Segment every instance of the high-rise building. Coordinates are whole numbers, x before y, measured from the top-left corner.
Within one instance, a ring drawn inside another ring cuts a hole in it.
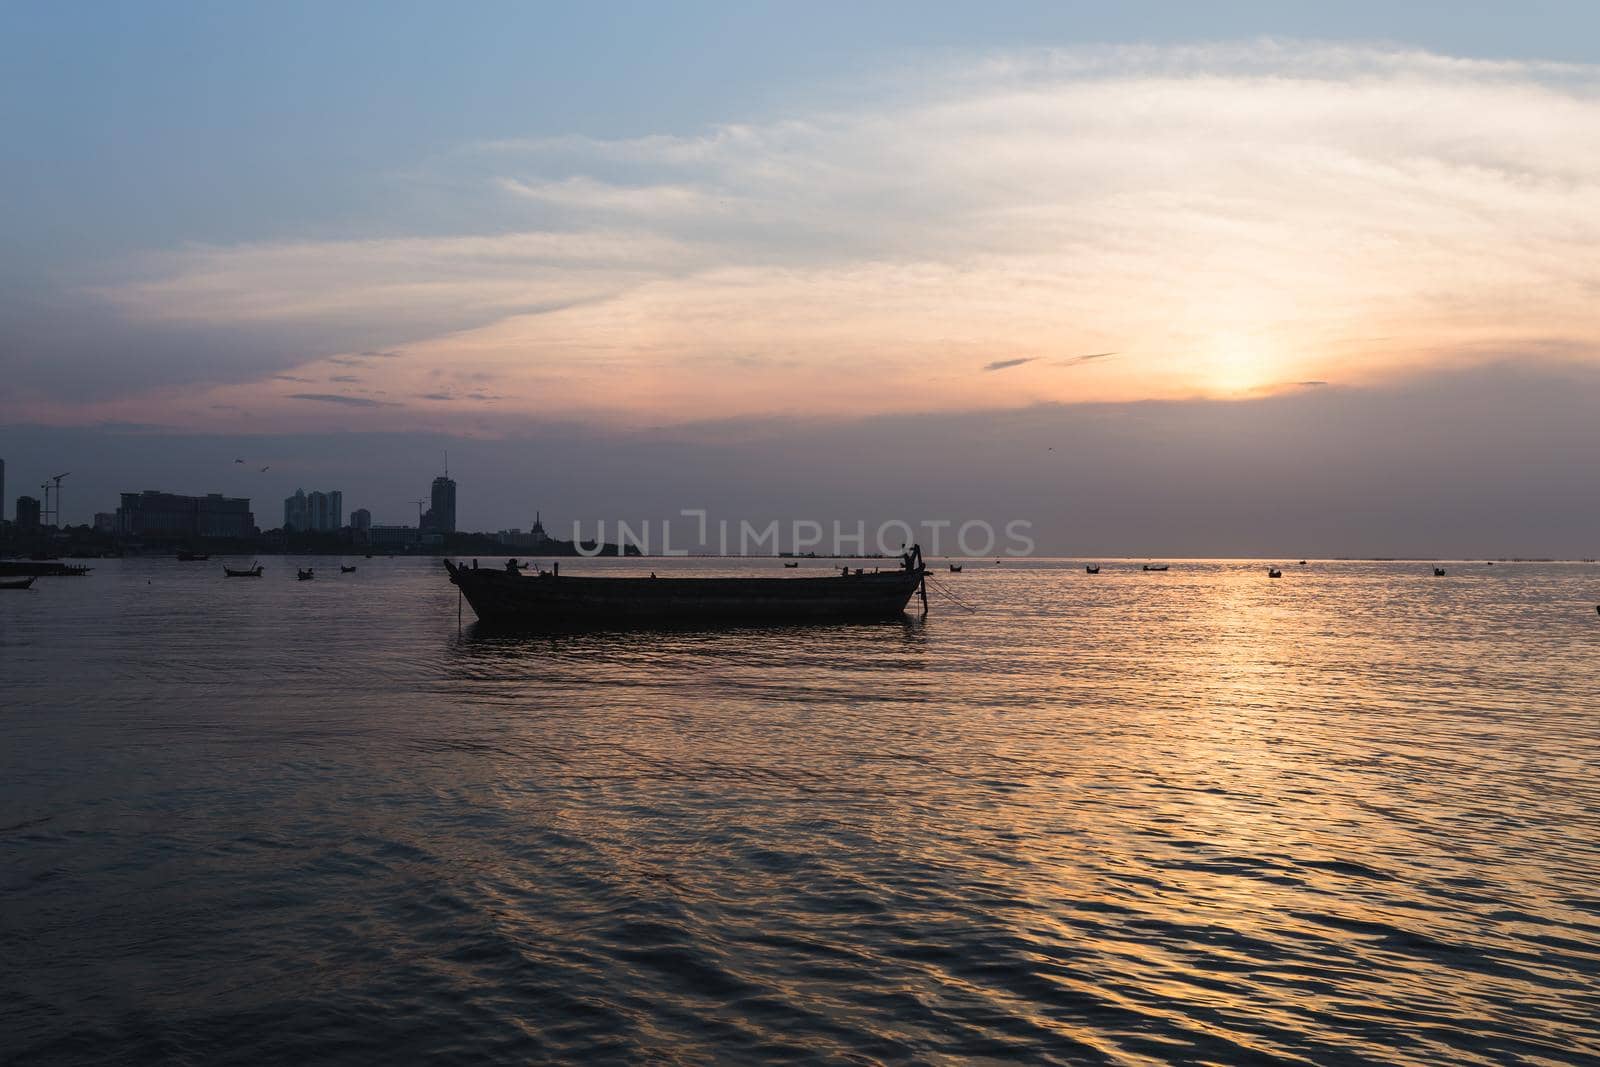
[[[297,489],[292,496],[285,498],[283,528],[287,532],[336,532],[343,524],[342,491],[314,491],[308,495],[303,489]]]
[[[0,522],[3,522],[5,517],[5,504],[4,506],[5,495],[4,491],[5,485],[5,465],[3,459],[0,459]]]
[[[431,506],[423,518],[422,526],[424,530],[439,533],[454,533],[456,529],[456,483],[446,475],[440,475],[433,480],[431,490]]]
[[[16,506],[16,526],[22,530],[33,530],[38,528],[40,524],[40,502],[35,498],[25,495],[17,497]]]
[[[248,498],[227,498],[215,493],[202,496],[186,496],[147,490],[140,493],[123,493],[117,515],[117,529],[124,535],[160,540],[191,540],[199,538],[243,538],[255,535],[255,523]]]
[[[342,491],[315,491],[307,495],[307,512],[308,528],[313,531],[322,532],[335,532],[343,526]]]
[[[351,512],[349,526],[356,531],[368,531],[372,526],[370,509],[360,508]]]
[[[117,517],[115,513],[97,512],[94,516],[94,529],[96,533],[109,535],[117,532]]]
[[[294,494],[284,499],[283,522],[282,527],[285,532],[306,531],[309,527],[308,509],[306,495],[302,489],[297,489]]]

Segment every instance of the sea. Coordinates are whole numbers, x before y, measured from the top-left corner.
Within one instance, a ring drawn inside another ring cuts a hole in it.
[[[0,1061],[10,1064],[653,1063],[1578,1064],[1600,1060],[1600,566],[1580,563],[1394,562],[1175,559],[1163,574],[1126,560],[966,560],[961,574],[935,560],[929,611],[874,625],[537,634],[485,633],[431,559],[263,559],[262,579],[224,579],[219,560],[102,559],[89,577],[41,578],[29,592],[0,592]],[[563,560],[562,573],[827,574],[832,560]]]

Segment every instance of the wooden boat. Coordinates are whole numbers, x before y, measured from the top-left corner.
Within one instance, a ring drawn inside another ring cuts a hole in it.
[[[798,568],[799,564],[797,560],[793,562],[786,562],[782,565],[786,568],[791,569]]]
[[[349,566],[340,565],[340,573],[352,573],[356,571],[357,567],[353,565]]]
[[[1276,579],[1282,577],[1282,570],[1275,568],[1269,568],[1267,577]]]
[[[0,580],[0,590],[24,590],[30,588],[35,580],[34,576],[24,578],[7,580]]]
[[[297,569],[297,580],[302,581],[314,579],[314,569],[308,568],[306,569]]]
[[[1100,573],[1100,565],[1086,565],[1085,568],[1086,573],[1093,575]]]
[[[1447,571],[1443,568],[1433,567],[1433,576],[1445,576]]]
[[[224,573],[226,578],[253,577],[261,577],[263,573],[263,566],[257,563],[253,568],[240,570],[235,570],[224,565]]]
[[[444,560],[449,577],[483,623],[535,627],[594,627],[654,625],[701,625],[711,623],[791,623],[861,621],[893,618],[903,613],[911,597],[922,589],[926,571],[918,553],[914,565],[891,571],[810,577],[644,578],[640,577],[564,576],[548,571],[531,577],[497,568],[478,569]]]
[[[1142,570],[1149,572],[1166,572],[1169,568],[1169,564],[1144,564]]]
[[[963,564],[955,564],[953,563],[948,566],[951,573],[961,573],[963,569]]]
[[[51,561],[2,560],[0,564],[0,578],[35,577],[83,576],[88,574],[92,568]]]
[[[178,552],[176,557],[178,561],[187,562],[208,561],[210,557],[208,553],[198,553],[187,550],[183,550]]]

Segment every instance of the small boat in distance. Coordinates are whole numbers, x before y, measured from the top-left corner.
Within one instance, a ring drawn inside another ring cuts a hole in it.
[[[1169,564],[1144,564],[1142,570],[1152,572],[1166,572],[1169,568]]]
[[[263,572],[263,567],[258,562],[254,567],[247,569],[237,570],[229,568],[224,564],[224,571],[225,577],[231,578],[248,577],[261,577]]]
[[[314,577],[314,568],[307,568],[305,569],[297,569],[297,580],[301,581],[312,580]]]
[[[961,573],[963,570],[963,565],[953,563],[949,565],[949,571],[952,573]]]
[[[180,550],[176,557],[178,561],[185,562],[209,561],[209,553],[198,553],[191,550]]]
[[[794,562],[784,562],[783,567],[791,569],[798,568],[799,564],[797,560]]]
[[[1298,565],[1303,566],[1307,565],[1307,561],[1303,559],[1298,561]]]
[[[1282,577],[1282,571],[1277,568],[1269,568],[1268,573],[1268,577],[1274,579]]]
[[[28,576],[30,577],[8,580],[0,580],[0,590],[25,590],[30,588],[35,580],[35,576]]]
[[[83,576],[88,574],[92,568],[51,561],[0,560],[0,578],[34,577],[45,576],[57,577],[64,576]]]
[[[1434,566],[1433,571],[1433,575],[1437,577],[1446,575],[1446,569]]]
[[[1096,564],[1090,564],[1085,566],[1085,572],[1092,575],[1100,573],[1100,565]]]
[[[340,565],[340,573],[352,573],[356,571],[357,567],[353,565],[349,566]]]

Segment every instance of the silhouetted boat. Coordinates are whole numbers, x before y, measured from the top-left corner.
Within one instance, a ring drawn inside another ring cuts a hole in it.
[[[782,565],[786,568],[798,568],[799,564],[797,560],[796,562],[786,562]]]
[[[963,564],[955,564],[953,563],[948,566],[951,573],[961,573],[963,570]]]
[[[356,571],[357,567],[353,565],[349,566],[340,565],[340,573],[352,573]]]
[[[1444,568],[1434,567],[1433,570],[1433,576],[1446,576],[1446,571]]]
[[[178,561],[187,562],[208,561],[210,557],[208,553],[198,553],[187,550],[183,550],[178,552],[176,557]]]
[[[1100,565],[1086,565],[1085,568],[1086,573],[1091,574],[1100,574]]]
[[[225,577],[231,578],[246,577],[261,577],[263,573],[263,567],[258,564],[252,568],[240,570],[231,569],[224,565],[224,569]]]
[[[1303,566],[1307,565],[1307,561],[1303,559],[1298,561],[1298,565]]]
[[[1275,568],[1269,568],[1267,577],[1276,579],[1282,577],[1282,570]]]
[[[547,571],[531,577],[497,568],[479,569],[444,561],[449,575],[481,621],[492,624],[544,627],[587,627],[701,624],[723,622],[825,622],[887,619],[900,615],[923,582],[926,571],[919,558],[915,566],[891,571],[812,577],[645,578],[641,577],[562,576]]]
[[[314,579],[314,569],[308,568],[306,569],[297,569],[297,580],[302,581]]]
[[[7,580],[0,580],[0,590],[24,590],[30,588],[35,580],[34,576],[24,578]]]
[[[37,561],[5,560],[0,562],[0,578],[31,577],[83,576],[88,574],[92,568],[51,561]]]
[[[1153,572],[1164,572],[1169,569],[1169,565],[1165,564],[1144,564],[1142,570]]]

